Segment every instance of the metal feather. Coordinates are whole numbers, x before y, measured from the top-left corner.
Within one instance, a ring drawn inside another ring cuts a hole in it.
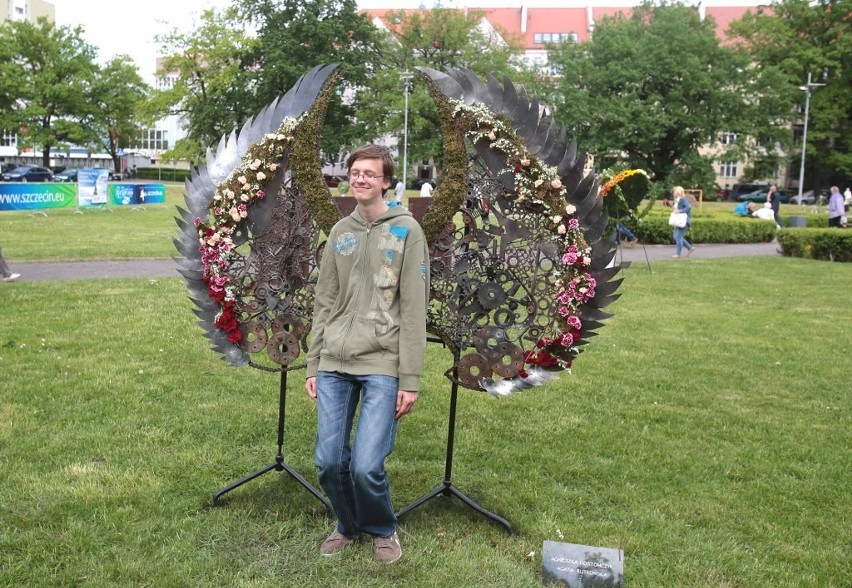
[[[227,334],[213,324],[220,309],[216,302],[208,296],[208,285],[203,280],[203,266],[195,220],[206,216],[217,186],[227,179],[240,164],[253,145],[269,133],[275,133],[287,116],[296,119],[314,108],[331,75],[339,68],[335,65],[322,65],[314,68],[301,77],[286,93],[269,104],[239,129],[223,135],[215,149],[208,149],[205,162],[193,168],[190,177],[185,183],[185,208],[178,207],[176,221],[179,231],[173,241],[181,256],[176,259],[193,303],[197,307],[193,310],[199,320],[199,325],[215,351],[227,362],[236,366],[248,365],[250,355],[228,339]],[[238,246],[249,232],[256,235],[264,232],[276,203],[274,196],[259,201],[249,209],[243,234],[234,239]],[[271,195],[277,194],[287,173],[289,160],[285,159],[281,161],[277,172],[263,184],[265,189]]]

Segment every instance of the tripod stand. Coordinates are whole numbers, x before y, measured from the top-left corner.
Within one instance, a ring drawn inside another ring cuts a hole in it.
[[[454,363],[451,393],[448,433],[444,481],[430,492],[402,509],[395,514],[398,518],[417,508],[432,499],[441,495],[455,497],[472,509],[480,514],[505,527],[508,533],[512,533],[512,526],[507,520],[483,508],[455,487],[452,483],[452,468],[457,400],[458,392],[458,368],[459,352],[454,350]]]
[[[218,506],[220,497],[232,490],[272,470],[280,472],[285,471],[320,501],[328,511],[332,509],[330,503],[324,495],[284,461],[283,450],[286,399],[287,369],[282,369],[280,373],[280,384],[277,443],[278,451],[274,462],[244,477],[221,489],[213,495],[212,506]]]

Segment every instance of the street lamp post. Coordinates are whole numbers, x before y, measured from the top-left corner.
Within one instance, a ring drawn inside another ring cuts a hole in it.
[[[804,205],[802,200],[805,164],[806,148],[810,97],[813,89],[822,86],[826,84],[814,83],[811,82],[811,72],[809,72],[806,86],[801,86],[798,88],[806,93],[806,100],[804,116],[802,147],[798,188],[798,198],[800,206]]]
[[[403,167],[402,180],[404,189],[407,189],[407,153],[408,131],[408,109],[409,81],[412,79],[413,75],[410,71],[406,70],[401,73],[401,77],[404,82],[404,130],[403,153]]]

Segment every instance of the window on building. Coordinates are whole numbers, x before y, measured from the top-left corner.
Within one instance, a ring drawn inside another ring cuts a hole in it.
[[[725,145],[730,145],[735,143],[737,139],[738,135],[737,133],[723,133],[720,138],[720,142]]]
[[[17,147],[17,134],[7,131],[3,131],[0,134],[0,146],[7,147]]]
[[[143,132],[139,139],[138,144],[134,147],[138,149],[161,152],[169,149],[168,134],[168,130],[150,129]]]
[[[727,178],[734,178],[738,177],[737,168],[737,161],[729,161],[727,162],[720,162],[720,167],[719,176]]]
[[[571,32],[567,33],[534,33],[534,43],[538,44],[551,43],[575,43],[578,41],[578,37],[577,33]]]

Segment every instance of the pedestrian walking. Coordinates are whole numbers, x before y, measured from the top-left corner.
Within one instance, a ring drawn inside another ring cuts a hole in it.
[[[3,282],[11,282],[16,280],[20,278],[20,274],[12,272],[12,271],[2,254],[2,249],[0,246],[0,276]]]
[[[673,237],[676,245],[676,251],[672,258],[680,258],[684,247],[687,249],[687,256],[691,256],[696,248],[685,238],[685,234],[692,224],[692,218],[691,214],[692,208],[691,204],[685,195],[683,187],[676,185],[673,189],[673,194],[674,202],[673,207],[676,212],[687,214],[687,220],[685,226],[681,227],[674,227]]]

